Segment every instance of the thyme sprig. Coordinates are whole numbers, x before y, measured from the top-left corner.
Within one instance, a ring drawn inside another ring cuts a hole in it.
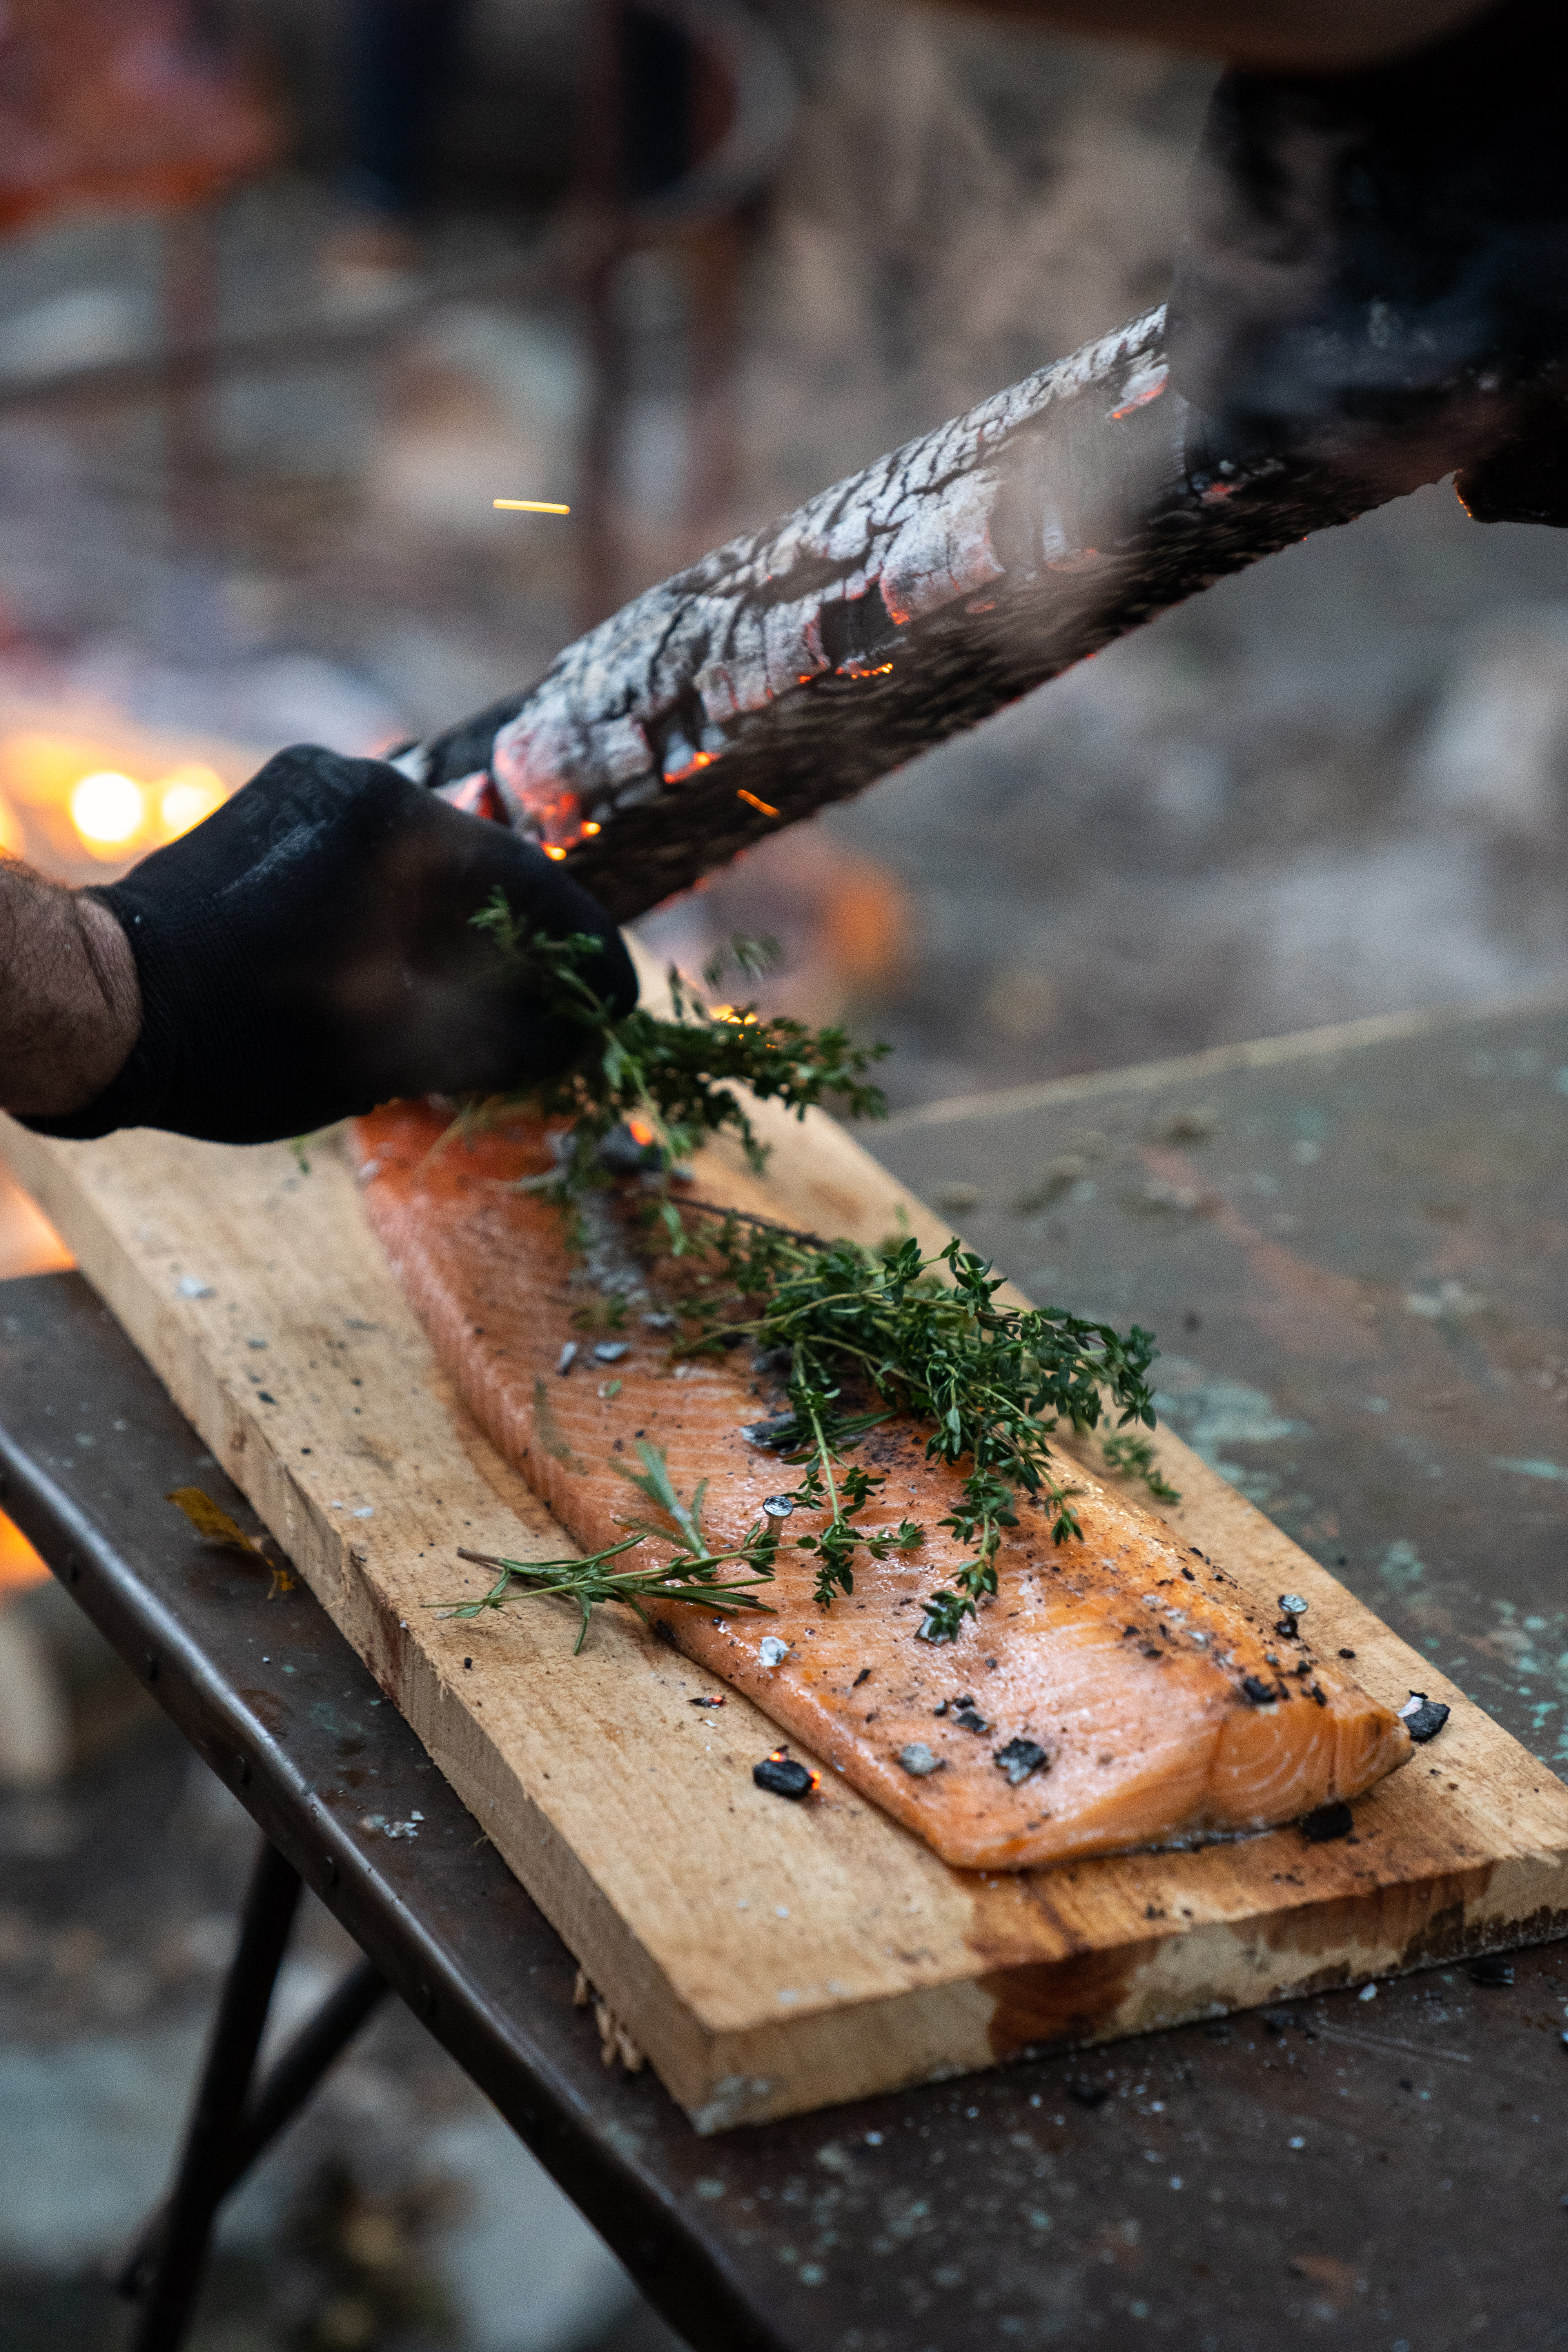
[[[752,1589],[774,1577],[782,1525],[797,1508],[826,1514],[826,1525],[793,1541],[816,1565],[814,1598],[824,1609],[853,1591],[856,1561],[918,1551],[925,1530],[907,1517],[892,1528],[864,1523],[886,1479],[846,1457],[881,1421],[900,1413],[926,1426],[926,1458],[967,1467],[958,1500],[942,1522],[967,1555],[923,1603],[920,1638],[951,1642],[998,1591],[997,1553],[1024,1501],[1044,1505],[1058,1545],[1083,1533],[1050,1440],[1063,1425],[1081,1434],[1115,1414],[1119,1430],[1155,1425],[1148,1372],[1157,1352],[1152,1335],[1134,1325],[1127,1334],[1052,1307],[1022,1310],[996,1303],[1003,1278],[956,1237],[929,1256],[911,1235],[871,1250],[847,1240],[826,1241],[675,1193],[669,1180],[704,1136],[729,1129],[759,1169],[765,1157],[733,1085],[803,1113],[830,1095],[850,1117],[880,1113],[883,1098],[865,1073],[888,1049],[854,1047],[844,1031],[759,1016],[754,1006],[712,1006],[671,971],[672,1021],[639,1010],[618,1020],[584,975],[600,945],[587,934],[555,942],[519,926],[500,894],[478,919],[550,1012],[581,1031],[582,1050],[571,1072],[524,1097],[536,1111],[569,1120],[553,1173],[535,1181],[568,1204],[614,1178],[606,1146],[624,1125],[648,1145],[661,1181],[642,1209],[670,1256],[692,1258],[691,1279],[669,1303],[687,1327],[673,1353],[700,1357],[746,1343],[782,1382],[786,1408],[750,1433],[805,1472],[794,1492],[777,1496],[739,1544],[714,1550],[702,1528],[705,1480],[687,1503],[677,1494],[659,1450],[639,1441],[642,1473],[626,1471],[654,1514],[624,1522],[626,1538],[584,1559],[524,1563],[463,1552],[500,1572],[491,1591],[444,1612],[463,1618],[501,1606],[514,1593],[572,1598],[582,1613],[579,1650],[596,1604],[679,1599],[766,1611]],[[1103,1441],[1107,1464],[1173,1498],[1136,1431]],[[649,1539],[671,1549],[661,1565],[616,1570],[611,1564]],[[734,940],[731,953],[748,977],[764,966],[769,942]],[[719,960],[702,973],[710,991],[723,976]]]
[[[1156,1352],[1152,1335],[1134,1326],[1128,1335],[1056,1308],[1017,1309],[995,1303],[1003,1278],[955,1237],[931,1257],[912,1236],[872,1252],[847,1240],[818,1244],[725,1217],[708,1251],[721,1271],[682,1302],[686,1355],[717,1352],[743,1337],[784,1372],[789,1412],[752,1429],[752,1437],[813,1466],[791,1502],[830,1509],[825,1532],[795,1540],[818,1559],[816,1599],[826,1606],[837,1590],[852,1591],[852,1554],[861,1544],[876,1557],[917,1548],[922,1533],[911,1521],[869,1538],[854,1524],[881,1480],[853,1469],[836,1484],[833,1465],[886,1412],[906,1413],[927,1425],[926,1458],[970,1465],[958,1501],[943,1521],[969,1555],[924,1603],[921,1638],[948,1642],[997,1590],[996,1557],[1005,1531],[1016,1527],[1021,1496],[1047,1505],[1056,1543],[1082,1537],[1070,1486],[1063,1483],[1048,1440],[1064,1423],[1080,1433],[1118,1412],[1121,1424],[1155,1423],[1147,1373]],[[845,1382],[881,1409],[871,1415],[845,1407]]]
[[[586,975],[602,951],[602,941],[587,933],[553,940],[519,922],[500,889],[474,919],[552,1016],[579,1033],[582,1050],[566,1074],[520,1098],[545,1116],[568,1118],[557,1167],[536,1184],[566,1202],[615,1180],[604,1150],[617,1129],[627,1128],[666,1179],[709,1137],[727,1129],[737,1137],[759,1173],[767,1159],[736,1086],[761,1100],[778,1100],[797,1115],[830,1098],[847,1118],[884,1117],[886,1099],[865,1074],[890,1050],[886,1045],[858,1046],[837,1024],[814,1030],[788,1016],[762,1017],[754,1003],[712,1004],[672,966],[668,975],[673,1018],[664,1018],[639,1006],[618,1019]],[[756,978],[778,954],[773,941],[738,938],[703,969],[703,987],[716,992],[730,961],[742,978]],[[500,1097],[468,1115],[481,1119],[518,1097]],[[680,1228],[670,1223],[669,1240],[679,1246]]]
[[[1108,1466],[1117,1474],[1142,1481],[1156,1499],[1179,1505],[1182,1494],[1171,1485],[1158,1467],[1152,1446],[1149,1440],[1130,1435],[1109,1437],[1102,1442],[1101,1454]]]

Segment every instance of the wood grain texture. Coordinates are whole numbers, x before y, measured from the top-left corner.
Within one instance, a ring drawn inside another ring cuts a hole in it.
[[[1441,1738],[1358,1807],[1355,1839],[1312,1846],[1294,1828],[1226,1846],[996,1875],[954,1872],[841,1784],[797,1808],[754,1789],[749,1768],[775,1738],[767,1718],[734,1692],[721,1711],[688,1705],[711,1685],[702,1670],[606,1618],[576,1660],[568,1619],[544,1604],[479,1624],[437,1621],[456,1546],[542,1558],[571,1547],[456,1402],[365,1222],[347,1161],[330,1142],[303,1174],[284,1147],[235,1150],[140,1132],[86,1145],[45,1141],[5,1121],[0,1148],[132,1335],[700,2130],[709,2131],[991,2063],[1033,2047],[1104,2038],[1562,1932],[1568,1924],[1568,1790],[1176,1440],[1161,1435],[1162,1459],[1185,1497],[1172,1522],[1266,1599],[1300,1588],[1325,1640],[1354,1648],[1365,1686],[1397,1705],[1414,1684],[1456,1709]],[[829,1121],[782,1129],[765,1201],[792,1222],[876,1240],[902,1214],[923,1234],[939,1231],[926,1212]],[[700,1181],[755,1199],[754,1184],[712,1154]]]

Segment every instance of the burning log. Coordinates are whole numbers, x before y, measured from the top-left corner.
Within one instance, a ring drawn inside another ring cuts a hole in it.
[[[1495,377],[1473,376],[1416,427],[1345,426],[1282,452],[1232,441],[1173,389],[1164,362],[1163,310],[1154,310],[831,488],[779,524],[731,542],[638,598],[566,649],[527,697],[405,756],[402,763],[469,806],[486,805],[563,859],[617,919],[631,919],[773,832],[856,793],[922,751],[982,719],[1177,602],[1317,530],[1342,522],[1509,443],[1518,411]]]

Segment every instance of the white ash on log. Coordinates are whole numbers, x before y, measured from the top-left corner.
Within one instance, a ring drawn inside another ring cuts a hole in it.
[[[1505,439],[1512,401],[1483,376],[1447,400],[1426,427],[1346,429],[1286,454],[1222,446],[1215,429],[1169,384],[1158,309],[827,489],[782,522],[728,544],[641,596],[566,649],[529,695],[405,756],[400,763],[470,805],[483,805],[492,779],[510,824],[559,855],[617,919],[631,919],[773,831],[858,791],[930,746],[969,727],[1158,613],[1278,549],[1416,488]]]

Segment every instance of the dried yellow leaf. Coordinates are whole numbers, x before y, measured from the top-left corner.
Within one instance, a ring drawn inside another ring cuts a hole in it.
[[[242,1530],[233,1517],[199,1487],[186,1486],[170,1492],[164,1498],[180,1508],[197,1533],[205,1540],[241,1549],[266,1559],[262,1547]]]

